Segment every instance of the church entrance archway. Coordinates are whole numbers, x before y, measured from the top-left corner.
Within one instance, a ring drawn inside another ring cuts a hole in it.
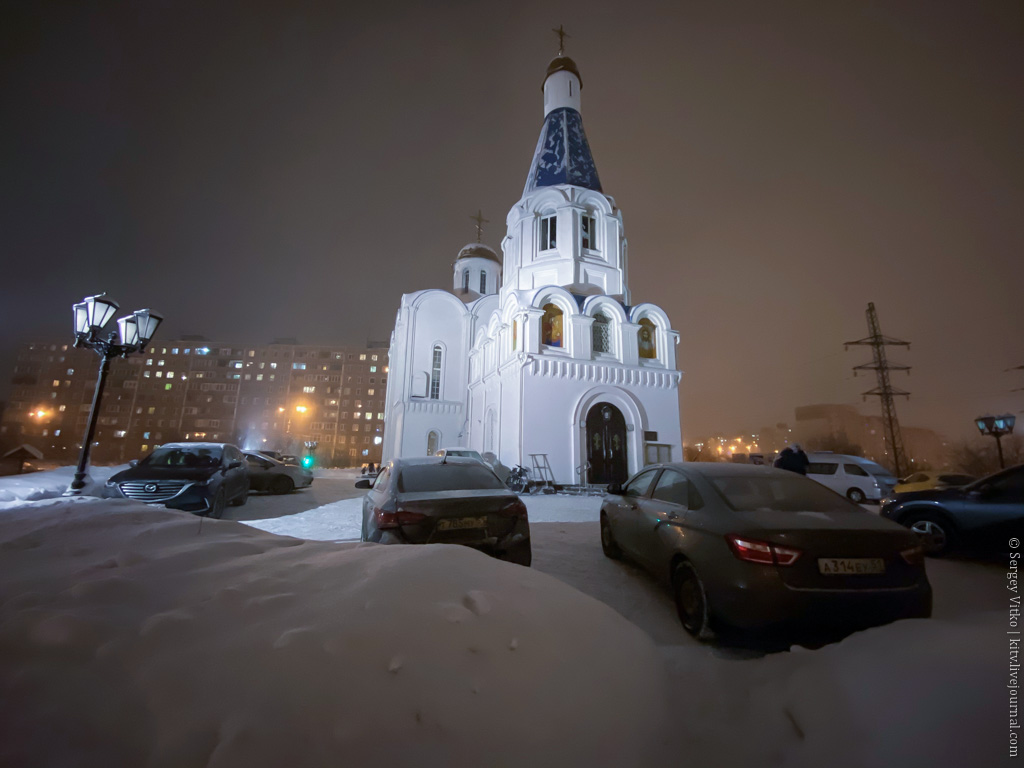
[[[590,408],[586,421],[587,457],[590,465],[588,482],[595,484],[624,483],[628,477],[626,430],[625,420],[620,410],[609,402],[599,402]]]

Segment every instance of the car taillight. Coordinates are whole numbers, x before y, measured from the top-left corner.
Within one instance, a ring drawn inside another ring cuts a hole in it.
[[[427,516],[424,514],[406,510],[388,511],[378,508],[374,508],[374,518],[376,527],[380,530],[391,529],[397,528],[403,525],[421,523]]]
[[[924,561],[924,548],[921,546],[916,546],[900,552],[901,557],[910,565],[921,565]]]
[[[520,499],[516,498],[516,499],[501,509],[499,513],[506,515],[515,516],[523,519],[527,519],[527,507]]]
[[[782,566],[792,565],[803,554],[800,550],[728,534],[726,538],[734,554],[738,559],[761,564],[772,564]]]

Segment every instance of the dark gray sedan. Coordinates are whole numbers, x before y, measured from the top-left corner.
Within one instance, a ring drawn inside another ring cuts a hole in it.
[[[797,474],[760,466],[710,463],[662,464],[645,468],[623,486],[610,485],[599,516],[604,554],[614,559],[626,555],[671,587],[683,627],[700,640],[712,637],[715,628],[765,629],[785,625],[824,628],[870,626],[902,618],[931,616],[932,592],[925,572],[923,549],[915,534],[863,509],[834,492]]]
[[[529,567],[532,557],[527,509],[518,496],[507,488],[488,467],[473,459],[428,457],[411,459],[396,459],[384,465],[374,481],[358,480],[355,487],[370,489],[363,502],[361,540],[386,544],[454,543],[469,546],[501,559]]]

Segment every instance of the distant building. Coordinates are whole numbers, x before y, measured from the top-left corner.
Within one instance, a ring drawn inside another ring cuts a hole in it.
[[[843,404],[817,404],[796,407],[793,438],[811,446],[830,442],[841,446],[843,442],[860,447],[864,456],[888,466],[888,453],[885,441],[883,419],[879,416],[862,414],[856,407]],[[929,428],[903,426],[901,430],[908,459],[915,463],[940,468],[948,463],[947,443],[941,435]]]
[[[304,442],[316,442],[316,463],[328,466],[349,466],[380,461],[384,429],[384,397],[388,374],[387,343],[373,343],[363,346],[300,345],[289,339],[265,346],[241,347],[191,337],[152,344],[147,353],[112,362],[104,394],[92,456],[96,463],[120,463],[141,456],[162,443],[183,440],[227,441],[249,449],[267,448],[297,454],[305,452]],[[85,431],[99,363],[96,353],[67,344],[31,343],[20,351],[11,381],[13,389],[0,421],[0,446],[32,445],[48,459],[74,463]]]
[[[455,261],[452,290],[423,290],[402,297],[392,338],[384,458],[427,455],[444,446],[465,446],[495,453],[505,465],[531,465],[531,454],[546,455],[556,482],[578,482],[583,476],[593,483],[621,482],[651,461],[682,460],[676,356],[677,334],[662,308],[631,300],[627,282],[627,246],[621,213],[614,200],[603,191],[583,128],[580,110],[581,77],[574,61],[561,55],[550,63],[543,84],[544,122],[522,196],[509,212],[501,256],[480,242],[463,247]]]

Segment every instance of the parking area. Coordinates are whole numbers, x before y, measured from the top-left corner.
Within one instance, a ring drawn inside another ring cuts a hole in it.
[[[317,477],[309,488],[295,490],[288,494],[278,495],[260,492],[251,493],[245,505],[240,507],[228,506],[222,518],[228,520],[245,521],[285,517],[308,511],[337,501],[364,495],[365,491],[356,489],[352,478]]]
[[[644,571],[628,562],[606,559],[601,549],[597,512],[600,502],[596,497],[558,496],[524,496],[530,511],[534,569],[551,576],[608,605],[642,629],[660,646],[692,646],[697,644],[683,629],[668,591]],[[312,487],[281,496],[254,494],[243,508],[230,507],[225,518],[243,521],[283,517],[265,529],[306,538],[338,539],[337,529],[358,531],[359,499],[365,492],[355,488],[353,478],[317,478]],[[1003,609],[1005,570],[996,559],[945,558],[928,560],[927,569],[934,592],[934,618],[953,621],[968,621],[973,613]],[[331,520],[331,526],[324,525],[325,517]],[[348,526],[343,518],[351,518]]]

